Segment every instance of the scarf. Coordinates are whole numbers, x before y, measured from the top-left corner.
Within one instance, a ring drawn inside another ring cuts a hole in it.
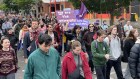
[[[35,43],[38,44],[38,37],[40,33],[40,30],[38,29],[34,31],[32,29],[28,32],[30,32],[30,38],[32,38],[32,40],[35,40]]]

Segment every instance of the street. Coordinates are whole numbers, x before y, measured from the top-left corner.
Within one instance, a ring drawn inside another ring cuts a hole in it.
[[[25,66],[23,55],[23,51],[22,53],[21,51],[17,53],[18,57],[18,64],[20,68],[16,74],[16,79],[23,79],[24,70]],[[113,68],[112,69],[111,74],[111,78],[109,79],[117,79],[116,74]],[[127,66],[125,63],[122,63],[122,68],[123,74]],[[93,79],[96,79],[96,75],[93,74]]]

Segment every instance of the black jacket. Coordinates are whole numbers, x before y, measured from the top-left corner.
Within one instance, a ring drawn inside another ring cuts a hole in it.
[[[54,35],[54,38],[55,42],[59,43],[60,42],[57,32],[53,31]],[[48,31],[46,31],[45,34],[48,34]]]
[[[123,26],[121,23],[117,25],[118,36],[121,40],[123,38],[121,37],[126,37]]]
[[[30,33],[29,32],[25,33],[25,34],[23,42],[23,48],[24,54],[24,58],[28,58],[31,53],[37,49],[37,44],[36,46],[35,40],[32,40],[31,42],[30,37]],[[31,47],[30,51],[28,50],[27,50],[30,45]]]
[[[83,42],[84,40],[85,46],[87,51],[91,51],[91,44],[94,39],[93,38],[93,37],[95,33],[93,32],[89,32],[89,31],[85,33],[83,37]]]
[[[128,63],[129,65],[130,71],[132,78],[136,79],[134,78],[140,79],[140,41],[138,44],[136,41],[136,45],[135,43],[131,50],[130,55],[128,59]]]
[[[4,35],[9,38],[11,47],[15,50],[17,49],[17,45],[16,45],[18,41],[18,38],[14,35],[16,34],[6,34],[8,35]]]
[[[123,52],[123,57],[122,58],[123,62],[128,62],[128,58],[130,54],[130,51],[134,44],[135,44],[135,40],[130,38],[131,39],[126,39],[124,43]]]
[[[77,35],[70,31],[65,31],[64,33],[67,39],[67,41],[70,40],[70,41],[73,40],[78,40],[82,45],[82,49],[85,53],[86,51],[85,44],[82,38],[83,38],[83,36],[82,32],[78,35],[80,36],[75,36]],[[69,44],[68,47],[67,51],[70,51],[71,46]]]

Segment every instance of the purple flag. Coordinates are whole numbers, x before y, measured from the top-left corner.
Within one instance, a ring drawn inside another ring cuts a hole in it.
[[[81,2],[81,7],[79,13],[76,17],[78,19],[83,19],[85,14],[87,13],[87,9],[83,2]]]

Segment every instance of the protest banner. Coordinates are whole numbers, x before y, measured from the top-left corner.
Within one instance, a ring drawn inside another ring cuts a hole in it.
[[[69,29],[71,29],[76,25],[78,25],[82,27],[82,29],[88,28],[89,22],[88,20],[77,20],[74,22],[69,22],[68,27],[69,25]]]
[[[79,12],[79,10],[67,10],[63,11],[56,11],[56,14],[58,22],[61,23],[72,22],[76,21],[76,16]]]

